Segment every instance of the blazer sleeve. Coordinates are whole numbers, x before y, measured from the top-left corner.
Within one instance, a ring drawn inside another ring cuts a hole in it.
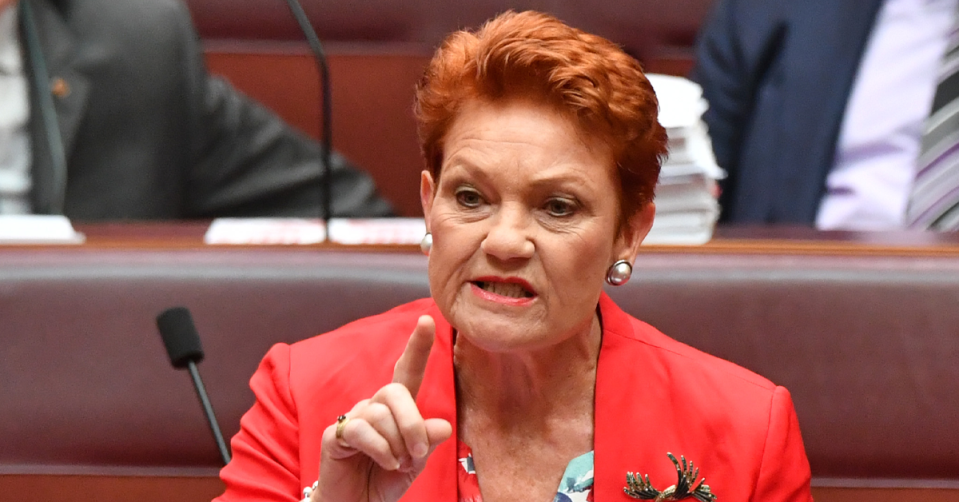
[[[221,472],[221,477],[227,489],[216,501],[221,502],[259,501],[295,502],[300,500],[299,472],[299,427],[296,408],[290,388],[290,346],[278,343],[270,349],[251,379],[250,385],[256,397],[255,405],[242,417],[240,431],[231,440],[232,460]]]
[[[696,45],[695,64],[689,76],[700,85],[709,107],[702,117],[708,127],[717,163],[733,176],[741,134],[752,100],[748,84],[750,77],[747,73],[747,66],[741,46],[736,0],[720,0],[715,3],[712,11],[700,31]]]
[[[699,32],[695,50],[695,63],[689,77],[699,84],[709,105],[703,116],[709,132],[717,164],[727,172],[727,177],[721,181],[720,205],[729,210],[739,196],[735,192],[740,181],[742,157],[752,139],[746,135],[757,116],[756,103],[782,48],[786,30],[782,10],[790,3],[766,0],[718,0]],[[731,214],[725,210],[720,217],[725,221]]]
[[[753,493],[752,502],[812,502],[810,484],[811,474],[800,432],[798,421],[789,392],[783,387],[777,387],[774,392],[771,409],[769,426],[756,487]]]
[[[291,127],[268,109],[239,92],[225,80],[208,75],[199,41],[189,13],[184,7],[179,23],[183,68],[185,96],[189,101],[191,145],[193,162],[186,176],[185,216],[194,218],[268,216],[318,217],[322,206],[320,144]],[[372,178],[336,152],[332,152],[332,211],[339,217],[376,217],[393,215],[392,205],[378,195]]]

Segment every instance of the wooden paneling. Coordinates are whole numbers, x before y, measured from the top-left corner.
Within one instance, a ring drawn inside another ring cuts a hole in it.
[[[223,483],[217,477],[158,477],[136,476],[65,476],[43,475],[0,475],[0,499],[21,502],[48,502],[56,500],[75,502],[208,502],[223,491]],[[813,497],[818,502],[959,502],[959,489],[860,488],[813,487]]]
[[[333,107],[333,147],[373,176],[382,195],[392,202],[400,216],[422,216],[418,194],[420,172],[423,168],[412,111],[414,88],[430,56],[414,48],[402,51],[379,49],[353,50],[347,49],[329,54]],[[207,63],[211,73],[223,76],[243,92],[271,109],[289,123],[314,138],[320,138],[320,84],[314,60],[301,44],[267,44],[269,49],[254,49],[244,44],[234,48],[215,43],[207,48]]]
[[[959,502],[959,489],[920,489],[898,488],[851,488],[813,487],[813,499],[817,502]]]
[[[392,202],[400,216],[422,216],[418,195],[420,172],[423,168],[412,110],[415,85],[432,54],[428,48],[410,44],[333,44],[328,50],[333,102],[333,146],[372,175],[382,195]],[[222,76],[243,92],[268,107],[289,123],[317,140],[320,136],[320,84],[314,60],[304,44],[292,42],[217,41],[206,44],[206,60],[211,73]],[[688,51],[672,50],[659,53],[645,65],[648,71],[684,76],[692,66],[692,58]]]
[[[223,492],[223,483],[216,477],[107,476],[93,475],[0,475],[0,500],[15,502],[42,502],[59,501],[82,502],[208,502]]]

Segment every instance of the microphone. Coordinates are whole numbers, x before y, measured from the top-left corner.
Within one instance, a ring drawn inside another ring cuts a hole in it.
[[[299,27],[306,39],[314,56],[319,71],[321,82],[321,127],[322,131],[321,150],[322,175],[321,180],[322,194],[322,215],[326,230],[326,240],[330,241],[330,220],[332,213],[331,205],[332,189],[332,169],[331,162],[332,140],[332,103],[329,70],[325,54],[319,39],[304,10],[298,0],[285,0]]]
[[[190,374],[223,461],[224,465],[230,462],[230,454],[219,427],[206,391],[196,366],[204,357],[198,334],[188,309],[184,307],[173,307],[162,312],[155,320],[172,365],[178,369],[188,369]]]

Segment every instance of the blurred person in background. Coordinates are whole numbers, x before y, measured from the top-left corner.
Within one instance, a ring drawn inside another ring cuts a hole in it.
[[[424,240],[431,296],[292,345],[278,344],[271,349],[250,382],[257,401],[241,420],[241,431],[232,439],[233,460],[220,472],[227,490],[217,501],[393,502],[397,500],[483,502],[520,501],[658,500],[811,502],[809,467],[789,392],[754,373],[682,344],[623,312],[602,289],[627,282],[654,215],[653,193],[666,149],[666,132],[658,121],[658,99],[637,61],[608,40],[575,29],[546,14],[506,12],[474,32],[455,32],[438,49],[417,89],[416,113],[427,170],[421,174],[420,196],[430,237]]]
[[[227,82],[207,75],[198,38],[186,6],[179,0],[21,0],[0,0],[0,214],[61,214],[80,220],[207,218],[225,216],[317,216],[321,215],[320,145],[283,123],[278,117],[233,89]],[[372,179],[339,155],[333,154],[332,210],[336,216],[371,217],[393,214],[390,204],[378,196]]]
[[[959,158],[952,149],[959,141],[959,118],[948,104],[959,92],[959,81],[954,78],[959,59],[956,54],[957,0],[861,0],[854,2],[819,0],[788,2],[772,0],[718,0],[700,35],[692,78],[702,86],[710,107],[705,115],[718,163],[728,171],[720,201],[723,208],[722,223],[814,225],[820,229],[889,230],[905,228],[949,230],[959,225]]]

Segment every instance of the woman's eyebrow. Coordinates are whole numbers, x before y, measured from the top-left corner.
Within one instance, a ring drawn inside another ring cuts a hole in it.
[[[490,172],[481,166],[482,162],[481,158],[477,160],[476,156],[459,154],[461,153],[457,153],[449,157],[443,166],[444,174],[454,175],[458,173],[450,173],[449,170],[458,170],[464,172],[459,174],[466,174],[478,178],[484,182],[495,176],[495,172]]]

